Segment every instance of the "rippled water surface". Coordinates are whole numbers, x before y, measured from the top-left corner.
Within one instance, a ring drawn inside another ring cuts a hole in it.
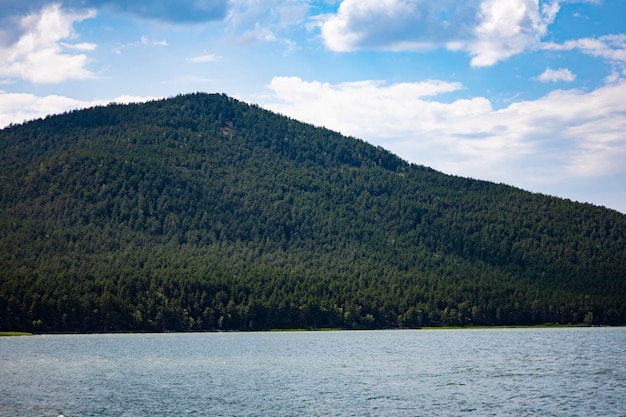
[[[555,329],[416,330],[406,331],[166,334],[66,335],[0,338],[0,416],[132,416],[477,416],[626,416],[626,329],[621,328]]]

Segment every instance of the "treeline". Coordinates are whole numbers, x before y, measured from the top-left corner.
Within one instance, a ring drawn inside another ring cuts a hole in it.
[[[1,173],[0,202],[0,316],[0,330],[53,331],[145,331],[333,327],[362,328],[560,323],[626,324],[626,216],[615,211],[531,193],[503,185],[445,175],[425,167],[408,164],[383,149],[244,104],[223,95],[194,94],[142,104],[105,106],[47,118],[0,130]]]

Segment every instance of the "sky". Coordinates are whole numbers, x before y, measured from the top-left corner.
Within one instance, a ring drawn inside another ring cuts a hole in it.
[[[409,162],[429,166],[444,173],[507,184],[531,191],[598,205],[626,213],[626,1],[620,0],[73,0],[0,0],[0,128],[68,110],[110,103],[137,102],[195,92],[224,93],[241,100],[381,146]]]

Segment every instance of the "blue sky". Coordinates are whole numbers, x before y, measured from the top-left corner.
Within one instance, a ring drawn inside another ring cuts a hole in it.
[[[451,174],[509,184],[523,189],[604,206],[626,213],[626,22],[626,2],[620,0],[320,0],[69,0],[53,2],[45,0],[0,0],[0,127],[73,109],[108,103],[138,101],[198,91],[224,93],[298,119],[354,136],[392,151],[404,159]]]

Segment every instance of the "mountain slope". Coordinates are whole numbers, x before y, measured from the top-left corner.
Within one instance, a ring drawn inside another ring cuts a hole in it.
[[[361,328],[435,325],[569,323],[622,324],[626,322],[626,216],[606,209],[533,194],[508,186],[450,176],[403,161],[383,149],[247,105],[222,95],[193,94],[144,104],[105,106],[46,118],[0,131],[1,171],[0,227],[7,232],[0,237],[0,329],[47,331],[186,330],[327,327]]]

